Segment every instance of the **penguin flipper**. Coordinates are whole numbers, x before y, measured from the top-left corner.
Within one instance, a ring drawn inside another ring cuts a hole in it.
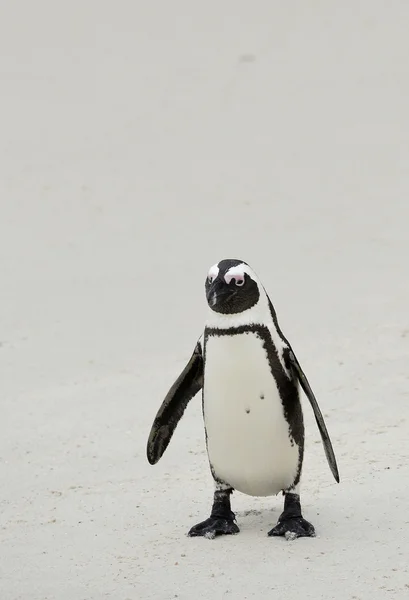
[[[328,463],[335,480],[339,483],[340,479],[334,451],[332,445],[325,423],[324,419],[315,396],[307,379],[293,351],[290,348],[289,357],[292,367],[295,372],[297,378],[313,409],[315,418],[319,429]]]
[[[170,441],[176,427],[182,416],[189,402],[203,386],[203,376],[204,368],[201,344],[199,340],[189,361],[182,372],[171,387],[155,417],[150,433],[147,444],[147,457],[150,464],[156,464],[164,453]]]

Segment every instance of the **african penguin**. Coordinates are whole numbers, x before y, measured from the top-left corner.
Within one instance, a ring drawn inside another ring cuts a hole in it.
[[[191,528],[188,535],[212,538],[218,535],[239,533],[239,529],[230,505],[230,496],[234,490],[253,496],[270,496],[282,492],[284,496],[284,509],[275,526],[267,534],[271,536],[284,536],[288,539],[315,535],[314,527],[302,517],[300,499],[300,482],[304,450],[304,424],[299,392],[300,385],[311,404],[322,439],[328,462],[335,480],[339,483],[339,475],[333,448],[318,403],[289,343],[279,327],[275,310],[260,280],[248,264],[241,260],[225,259],[211,267],[205,283],[206,296],[209,309],[205,328],[188,363],[167,394],[154,420],[147,444],[147,456],[150,464],[155,464],[164,453],[189,401],[202,389],[202,404],[206,442],[210,468],[215,484],[213,503],[210,517]]]

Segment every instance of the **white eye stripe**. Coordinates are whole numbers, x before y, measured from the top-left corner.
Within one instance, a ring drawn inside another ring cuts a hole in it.
[[[210,269],[208,273],[208,280],[209,282],[213,282],[217,277],[219,273],[219,269],[217,265],[213,265]]]

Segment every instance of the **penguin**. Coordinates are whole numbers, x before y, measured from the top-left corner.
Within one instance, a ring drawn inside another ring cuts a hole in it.
[[[188,533],[189,537],[201,536],[211,539],[221,535],[236,534],[240,531],[234,513],[231,509],[231,494],[236,491],[252,496],[272,496],[282,493],[284,497],[284,508],[275,526],[268,532],[268,536],[284,536],[287,540],[315,536],[315,527],[302,516],[300,497],[300,485],[304,453],[304,427],[300,393],[300,387],[310,402],[321,437],[329,466],[336,481],[340,480],[334,450],[317,400],[289,342],[282,333],[273,304],[256,273],[246,262],[236,259],[224,259],[210,268],[205,283],[208,314],[204,329],[187,364],[168,392],[154,420],[147,443],[147,457],[150,464],[157,463],[165,451],[190,400],[201,390],[206,445],[210,469],[214,482],[213,504],[209,518],[193,526]]]

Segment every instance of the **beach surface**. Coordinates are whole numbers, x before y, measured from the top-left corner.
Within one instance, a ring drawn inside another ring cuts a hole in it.
[[[172,599],[399,600],[409,597],[409,294],[408,271],[409,245],[409,2],[370,0],[321,3],[229,0],[157,2],[17,0],[0,8],[0,600],[168,600]],[[146,460],[146,443],[152,421],[168,389],[189,359],[206,319],[204,281],[209,267],[223,258],[242,258],[256,270],[275,305],[280,323],[310,381],[326,419],[338,461],[341,483],[336,485],[328,467],[310,405],[303,395],[307,442],[302,484],[303,515],[316,527],[317,537],[292,541],[266,537],[282,510],[282,497],[257,498],[235,493],[231,504],[242,532],[235,536],[210,540],[186,537],[190,527],[210,514],[213,486],[206,455],[200,396],[192,400],[162,460],[153,468]]]

